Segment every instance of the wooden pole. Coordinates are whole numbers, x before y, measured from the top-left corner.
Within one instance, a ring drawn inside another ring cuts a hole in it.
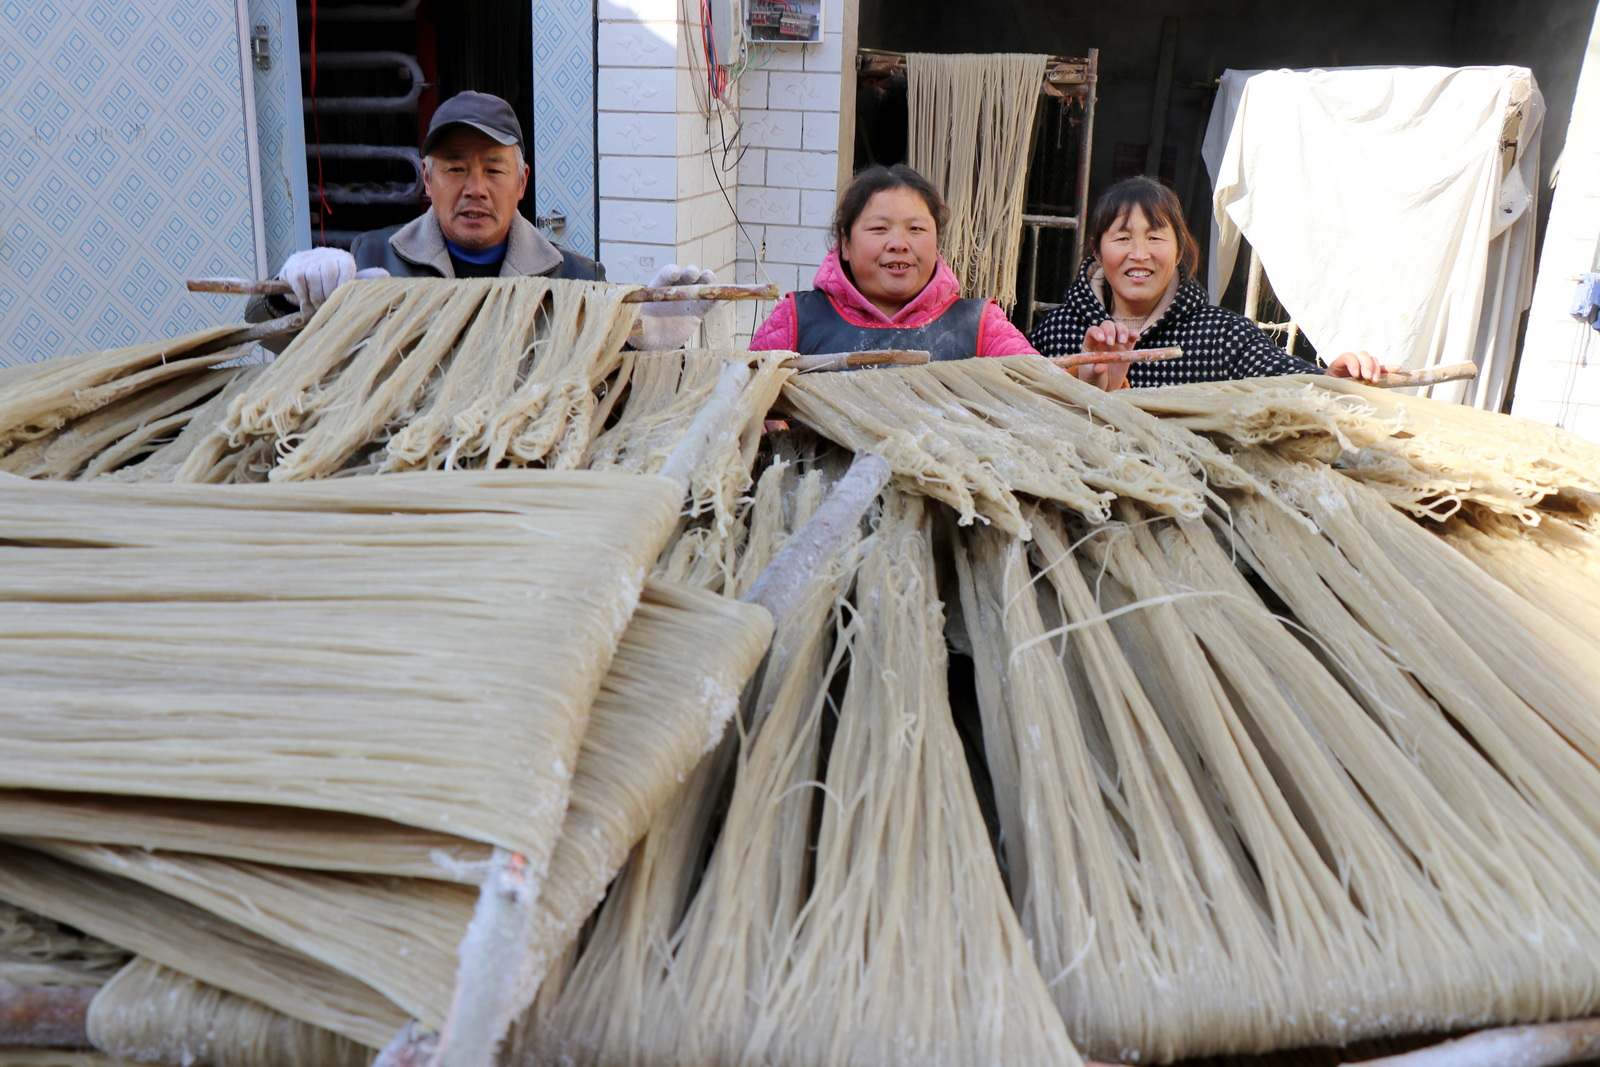
[[[1164,348],[1115,352],[1088,352],[1047,358],[1058,367],[1069,370],[1077,367],[1099,363],[1143,363],[1178,358],[1184,353],[1179,345]]]
[[[1475,364],[1468,362],[1433,367],[1412,371],[1400,371],[1380,373],[1370,384],[1380,388],[1395,388],[1427,386],[1477,377],[1478,368]]]
[[[730,433],[737,435],[741,428],[731,424],[731,417],[740,397],[753,376],[750,366],[742,361],[731,361],[724,364],[712,393],[695,417],[682,438],[670,453],[659,474],[678,482],[683,493],[687,494],[692,474],[702,458],[717,440]]]
[[[800,372],[832,371],[861,367],[889,365],[923,365],[931,361],[930,353],[920,350],[878,350],[874,351],[798,354],[788,360],[784,365]]]
[[[39,1048],[91,1048],[87,1028],[88,1006],[99,989],[50,986],[11,986],[0,983],[0,1046],[15,1046]]]
[[[780,294],[776,284],[754,285],[724,285],[714,284],[699,286],[671,286],[642,288],[625,294],[621,300],[625,303],[645,303],[667,301],[683,301],[706,300],[722,301],[737,300],[777,300]]]
[[[208,353],[243,344],[263,340],[283,334],[297,331],[303,328],[312,316],[305,312],[296,312],[289,315],[251,325],[218,338],[205,346],[204,352]]]
[[[1492,1029],[1408,1053],[1340,1065],[1344,1067],[1522,1067],[1550,1067],[1581,1062],[1600,1056],[1600,1018],[1576,1021]]]
[[[743,599],[766,608],[780,623],[803,592],[812,575],[836,552],[839,544],[856,525],[889,481],[892,472],[889,463],[874,453],[856,453],[848,471],[832,486],[822,504],[767,565]]]
[[[629,292],[621,299],[626,303],[672,302],[702,300],[724,301],[729,300],[776,300],[780,295],[776,285],[714,285],[646,287]],[[257,280],[234,277],[207,277],[188,279],[185,284],[188,291],[236,295],[288,295],[293,292],[288,283],[278,279]]]

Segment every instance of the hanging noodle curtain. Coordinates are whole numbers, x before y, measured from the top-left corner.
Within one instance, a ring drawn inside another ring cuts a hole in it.
[[[951,220],[939,237],[942,250],[961,282],[964,295],[993,298],[1008,308],[1014,304],[1031,134],[1048,56],[1020,54],[964,55],[911,54],[907,56],[910,164],[942,190],[951,210]]]

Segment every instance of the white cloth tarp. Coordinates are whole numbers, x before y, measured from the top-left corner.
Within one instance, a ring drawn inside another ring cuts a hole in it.
[[[1478,379],[1435,387],[1430,395],[1492,409],[1500,407],[1508,384],[1519,317],[1531,297],[1539,130],[1545,106],[1528,69],[1502,66],[1459,68],[1368,68],[1224,73],[1202,151],[1213,181],[1213,238],[1209,280],[1213,301],[1232,272],[1242,235],[1258,253],[1274,292],[1323,357],[1364,348],[1384,362],[1412,369],[1470,361],[1480,366]]]

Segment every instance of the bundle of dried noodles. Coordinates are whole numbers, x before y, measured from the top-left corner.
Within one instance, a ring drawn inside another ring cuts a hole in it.
[[[1238,496],[1214,524],[1233,543],[1231,555],[1206,528],[1124,505],[1122,523],[1084,528],[1045,508],[1031,514],[1033,549],[986,530],[965,534],[962,592],[1013,889],[1023,922],[1072,1035],[1094,1055],[1145,1060],[1349,1041],[1363,1036],[1569,1014],[1594,1008],[1600,927],[1584,902],[1600,891],[1600,827],[1583,805],[1600,788],[1576,665],[1540,679],[1550,656],[1519,672],[1463,639],[1460,627],[1489,625],[1498,640],[1527,621],[1478,586],[1479,614],[1452,622],[1426,602],[1441,576],[1423,569],[1408,577],[1381,558],[1401,553],[1410,521],[1382,506],[1333,522],[1340,496],[1364,490],[1321,468],[1322,483],[1276,501]],[[1291,630],[1238,571],[1242,558],[1289,609]],[[1257,472],[1275,487],[1295,485],[1282,466]],[[1382,529],[1386,548],[1366,547],[1364,531]],[[1321,533],[1283,505],[1307,506]],[[1541,951],[1510,950],[1533,937]]]
[[[515,848],[542,869],[556,834],[589,707],[676,511],[677,487],[659,479],[625,475],[495,472],[445,478],[423,475],[285,487],[100,487],[0,479],[0,598],[7,603],[0,646],[0,783],[10,786],[299,805],[379,816]]]
[[[568,468],[577,465],[594,432],[595,389],[617,369],[638,306],[622,302],[627,287],[537,278],[442,281],[426,279],[383,280],[341,288],[278,359],[231,406],[219,432],[235,450],[255,439],[271,441],[279,459],[267,476],[275,480],[314,478],[364,466],[383,471],[494,467],[506,462]],[[198,459],[180,473],[181,480],[207,480]]]
[[[854,373],[797,375],[786,383],[779,404],[825,437],[853,451],[872,451],[892,464],[897,487],[929,496],[955,507],[965,524],[979,518],[1009,532],[1027,535],[1017,494],[1057,501],[1092,517],[1106,517],[1111,502],[1120,497],[1139,499],[1166,513],[1197,516],[1203,508],[1206,487],[1194,476],[1195,459],[1163,446],[1163,434],[1134,411],[1038,358],[1026,356],[941,362],[921,367],[879,369]]]
[[[135,1062],[165,1064],[205,1064],[211,1067],[296,1067],[305,1063],[334,1067],[359,1067],[371,1061],[371,1050],[342,1036],[279,1013],[258,1003],[211,986],[143,958],[136,958],[120,971],[92,1000],[88,1018],[89,1035],[97,1048]]]

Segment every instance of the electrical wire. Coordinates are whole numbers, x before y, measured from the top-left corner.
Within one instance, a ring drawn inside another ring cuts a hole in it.
[[[1575,337],[1569,348],[1568,372],[1555,425],[1565,429],[1570,429],[1570,421],[1576,412],[1575,399],[1581,369],[1589,366],[1589,353],[1595,332],[1594,328],[1585,328]]]
[[[734,127],[730,138],[727,123],[731,109],[728,99],[731,89],[750,68],[748,43],[741,43],[741,57],[737,62],[724,66],[718,64],[709,0],[696,0],[699,11],[699,47],[687,48],[691,85],[697,106],[705,120],[706,152],[714,179],[735,223],[751,252],[752,261],[762,280],[771,283],[771,278],[764,265],[765,244],[758,246],[742,219],[722,177],[723,173],[736,171],[749,146],[739,144],[743,126],[736,113],[732,113]],[[679,13],[686,28],[693,27],[688,0],[679,0]],[[752,301],[752,336],[757,328],[761,304]],[[698,62],[704,63],[704,71],[696,70],[698,52]]]

